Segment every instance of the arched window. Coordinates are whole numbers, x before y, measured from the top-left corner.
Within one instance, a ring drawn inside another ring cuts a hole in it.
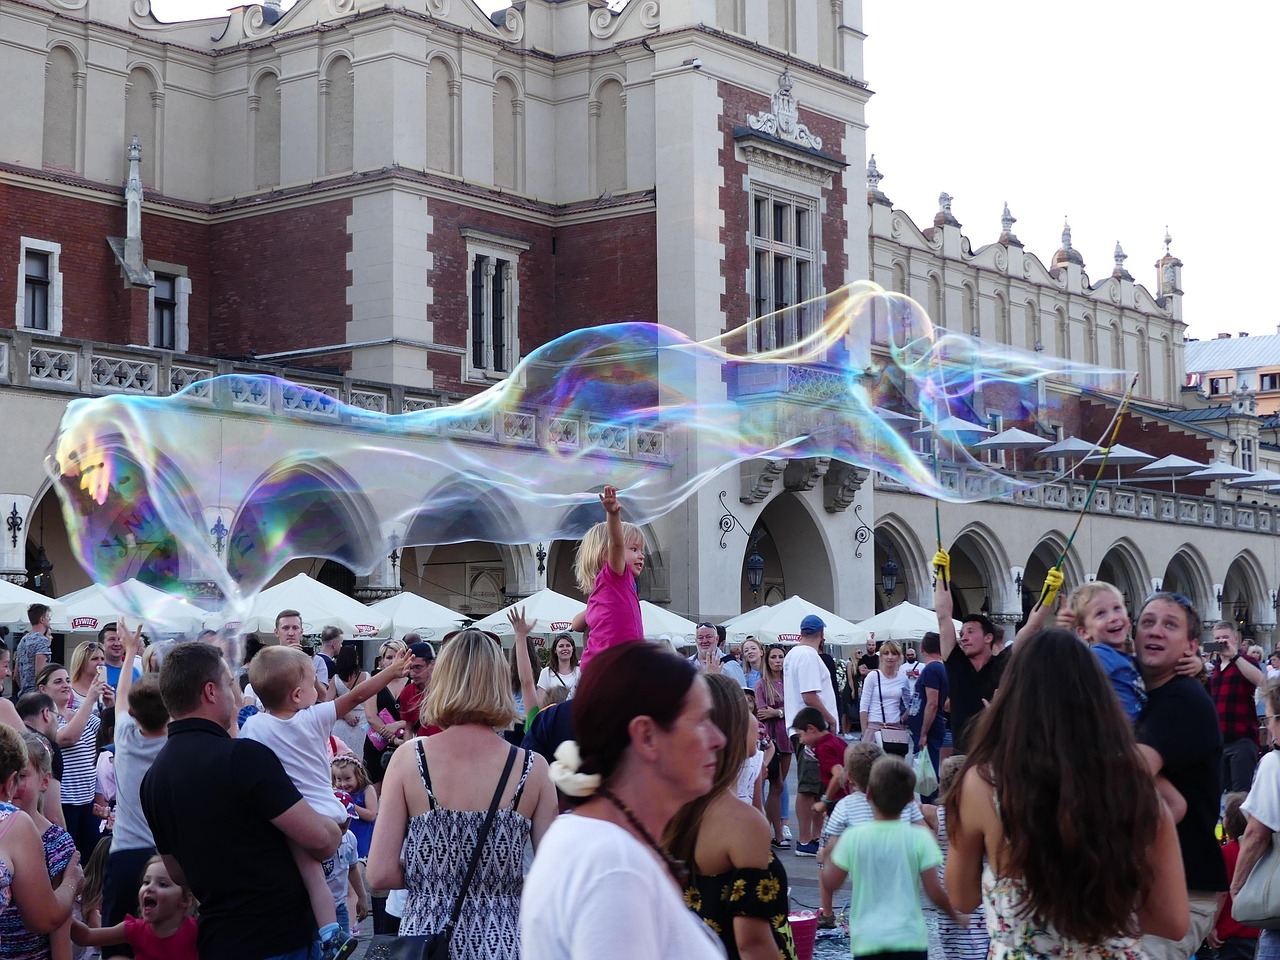
[[[1115,367],[1122,370],[1125,362],[1124,353],[1123,335],[1120,325],[1118,321],[1113,321],[1111,325],[1112,341],[1112,354],[1110,362]]]
[[[1044,349],[1040,316],[1038,306],[1032,301],[1027,301],[1024,308],[1027,334],[1030,346],[1033,350],[1040,351]]]
[[[137,136],[141,150],[141,175],[144,185],[156,186],[157,116],[161,100],[154,77],[147,69],[135,68],[129,72],[126,88],[125,123],[124,137],[120,157],[124,157],[123,145],[128,144],[133,136]]]
[[[1057,344],[1058,356],[1063,359],[1069,359],[1071,355],[1069,326],[1066,312],[1061,306],[1055,309],[1057,324]]]
[[[996,336],[998,341],[1003,344],[1011,344],[1010,316],[1008,304],[1003,294],[996,293],[995,302],[996,324]]]
[[[274,73],[264,73],[255,84],[250,99],[250,110],[252,115],[253,145],[253,169],[255,189],[264,189],[278,186],[281,178],[281,105],[278,78]]]
[[[426,97],[426,155],[428,168],[448,173],[456,173],[456,139],[455,135],[458,113],[457,107],[461,85],[455,77],[451,65],[444,58],[436,57],[429,60]]]
[[[518,98],[516,87],[509,79],[502,77],[495,82],[493,97],[493,181],[495,186],[516,189],[519,168],[518,157],[519,144],[516,117]]]
[[[1084,317],[1085,337],[1085,361],[1094,365],[1099,362],[1098,355],[1097,332],[1096,323],[1092,315],[1086,313]]]
[[[964,330],[970,335],[976,337],[982,335],[979,321],[977,296],[974,288],[970,283],[965,283],[962,288],[963,303],[962,307],[964,322]]]
[[[1156,396],[1155,384],[1151,381],[1151,368],[1148,338],[1144,328],[1138,328],[1135,335],[1137,354],[1137,361],[1139,380],[1139,392],[1148,396]]]
[[[894,261],[892,269],[892,289],[899,293],[908,294],[906,269],[903,263],[899,261]]]
[[[610,78],[599,85],[595,99],[590,108],[595,115],[592,117],[594,153],[594,193],[598,195],[607,191],[618,192],[627,189],[627,175],[625,95],[621,83]]]
[[[345,57],[335,57],[326,68],[323,86],[325,137],[325,174],[342,173],[353,169],[354,135],[354,78],[351,61]]]
[[[930,318],[937,327],[946,327],[945,305],[941,278],[936,274],[929,274],[929,306]]]
[[[79,94],[83,86],[84,74],[79,71],[75,55],[65,47],[57,46],[49,51],[45,74],[45,93],[43,123],[43,144],[42,161],[43,167],[71,171],[77,170],[77,152],[80,122]]]

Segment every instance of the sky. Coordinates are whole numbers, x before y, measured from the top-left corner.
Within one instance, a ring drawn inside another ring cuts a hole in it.
[[[941,191],[954,196],[952,210],[975,249],[997,239],[1005,201],[1018,221],[1013,230],[1028,250],[1047,264],[1060,245],[1064,218],[1094,283],[1110,275],[1117,240],[1129,258],[1124,266],[1151,291],[1167,225],[1174,254],[1183,261],[1183,314],[1189,338],[1209,339],[1221,332],[1277,333],[1280,316],[1256,290],[1259,276],[1270,275],[1261,254],[1272,246],[1278,192],[1266,167],[1275,165],[1270,104],[1280,87],[1271,70],[1274,37],[1280,34],[1280,4],[1213,6],[1184,0],[1075,0],[1070,4],[940,0],[863,0],[865,78],[875,93],[868,107],[868,152],[876,156],[883,192],[921,227],[931,225]],[[153,0],[153,11],[162,20],[221,15],[227,0]]]

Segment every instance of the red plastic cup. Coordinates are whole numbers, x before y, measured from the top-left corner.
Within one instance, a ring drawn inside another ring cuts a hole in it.
[[[788,918],[796,950],[797,960],[812,960],[814,952],[818,918],[817,914],[810,912],[791,914]]]

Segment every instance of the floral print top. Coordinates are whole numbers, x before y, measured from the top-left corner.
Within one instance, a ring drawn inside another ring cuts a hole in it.
[[[739,954],[733,932],[733,918],[741,916],[763,919],[768,923],[783,960],[796,960],[796,953],[788,919],[788,883],[785,869],[775,856],[771,855],[767,869],[744,868],[713,876],[693,875],[684,893],[686,903],[720,939],[730,960],[738,960]]]
[[[989,960],[1031,960],[1035,958],[1053,958],[1057,960],[1146,960],[1137,939],[1124,937],[1111,939],[1100,944],[1087,944],[1066,938],[1029,915],[1025,882],[1019,878],[997,877],[988,864],[983,864],[982,891],[990,943]]]

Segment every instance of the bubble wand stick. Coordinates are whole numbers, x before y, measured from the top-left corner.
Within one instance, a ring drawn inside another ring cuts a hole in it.
[[[1095,492],[1103,476],[1110,453],[1117,440],[1119,430],[1126,410],[1138,382],[1138,374],[1135,373],[1119,405],[1111,427],[1111,432],[1095,477],[1090,486],[1072,531],[1057,561],[1052,569],[1059,571],[1063,568],[1067,554],[1090,506]],[[1051,583],[1048,577],[1034,609],[1052,602],[1062,579],[1057,577],[1057,583]]]

